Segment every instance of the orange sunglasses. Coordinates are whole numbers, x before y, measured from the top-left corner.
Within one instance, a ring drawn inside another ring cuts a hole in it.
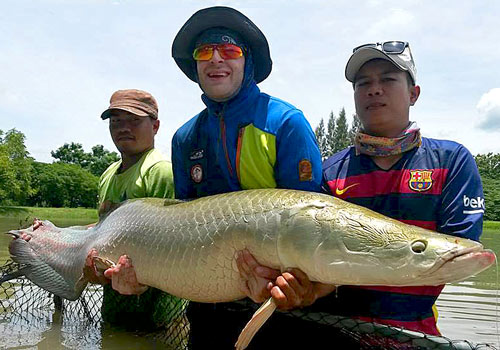
[[[233,44],[209,44],[200,46],[194,50],[193,54],[193,58],[197,61],[206,61],[210,60],[213,56],[214,50],[217,50],[220,56],[225,60],[232,59],[236,59],[243,56],[243,51],[240,47]]]

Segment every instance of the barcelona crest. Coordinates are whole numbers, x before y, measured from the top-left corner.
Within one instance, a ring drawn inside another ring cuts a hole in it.
[[[432,176],[433,170],[410,170],[410,174],[409,185],[410,189],[418,192],[422,192],[427,191],[432,188],[433,183]]]

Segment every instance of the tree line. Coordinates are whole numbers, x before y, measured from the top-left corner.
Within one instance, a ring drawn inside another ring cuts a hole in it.
[[[0,131],[0,205],[36,206],[45,207],[80,207],[95,208],[97,204],[97,190],[99,177],[110,164],[119,159],[119,155],[115,152],[108,151],[101,145],[92,146],[91,152],[85,152],[81,144],[77,143],[66,144],[51,152],[54,162],[49,164],[35,161],[30,155],[25,145],[25,135],[16,129],[12,129],[6,132]],[[322,118],[315,130],[316,135],[323,159],[353,144],[354,138],[360,127],[359,120],[354,115],[351,124],[347,120],[343,107],[336,117],[331,111],[326,127]],[[500,154],[479,154],[474,157],[479,169],[483,183],[486,207],[485,220],[491,220],[500,221]]]
[[[319,125],[315,128],[315,133],[318,145],[319,146],[322,158],[324,160],[337,152],[342,150],[354,144],[354,138],[360,127],[360,122],[357,116],[354,113],[352,122],[349,126],[344,108],[341,108],[337,118],[332,111],[329,116],[326,128],[323,119],[321,119]]]
[[[99,177],[110,164],[119,159],[118,153],[106,150],[102,145],[95,145],[90,153],[86,153],[81,144],[76,143],[66,144],[51,152],[54,162],[50,164],[35,161],[29,154],[25,145],[25,135],[16,129],[12,129],[6,132],[0,131],[0,205],[11,205],[49,207],[80,207],[95,208],[97,204],[97,189]]]

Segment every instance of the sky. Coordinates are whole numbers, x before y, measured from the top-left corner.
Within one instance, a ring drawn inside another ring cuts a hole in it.
[[[258,85],[262,91],[291,103],[303,111],[313,129],[332,112],[336,115],[344,107],[349,118],[355,113],[352,86],[344,77],[344,70],[353,48],[365,43],[399,40],[409,41],[417,69],[417,83],[421,88],[421,95],[410,111],[410,119],[417,122],[424,136],[457,141],[467,147],[473,154],[500,153],[500,32],[498,28],[499,0],[466,1],[432,0],[373,0],[365,1],[343,0],[251,0],[229,1],[193,0],[174,1],[170,0],[1,0],[0,6],[0,130],[5,132],[14,128],[26,136],[25,144],[31,156],[42,162],[52,162],[51,152],[70,142],[80,143],[88,153],[93,146],[100,144],[110,151],[117,151],[110,138],[107,122],[100,119],[101,113],[108,107],[111,94],[118,89],[136,88],[149,91],[159,102],[160,131],[156,137],[156,147],[169,157],[171,153],[171,139],[177,128],[204,108],[200,88],[182,73],[171,57],[171,46],[176,33],[190,16],[199,9],[217,5],[233,6],[251,19],[266,34],[274,67],[269,77]]]

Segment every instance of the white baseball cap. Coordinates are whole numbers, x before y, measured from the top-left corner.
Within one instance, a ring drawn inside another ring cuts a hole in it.
[[[346,79],[351,82],[354,82],[356,75],[362,66],[367,62],[374,59],[381,59],[388,60],[401,70],[408,72],[413,80],[413,83],[416,83],[416,69],[415,65],[408,42],[400,41],[388,41],[381,43],[372,43],[359,46],[355,48],[346,66],[345,73]]]

